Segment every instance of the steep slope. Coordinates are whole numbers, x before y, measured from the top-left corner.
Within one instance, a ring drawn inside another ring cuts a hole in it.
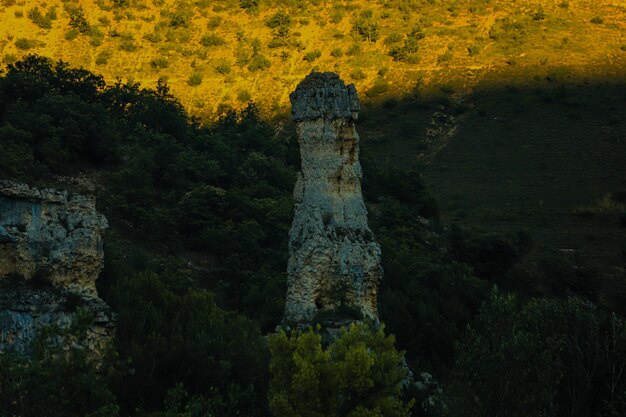
[[[543,76],[555,68],[566,67],[578,74],[600,76],[621,69],[626,58],[626,8],[612,0],[549,1],[535,0],[525,2],[468,0],[445,1],[405,0],[353,1],[293,1],[263,0],[259,2],[163,0],[96,0],[72,1],[50,0],[44,4],[34,0],[3,0],[0,5],[0,56],[7,64],[28,53],[37,53],[103,74],[109,82],[119,78],[139,82],[145,86],[155,86],[158,79],[166,79],[185,107],[194,114],[209,117],[229,106],[240,108],[253,98],[269,115],[288,109],[288,94],[310,70],[330,70],[356,85],[366,102],[377,98],[410,94],[416,85],[469,87],[500,68],[514,68],[516,79],[526,79],[538,74]]]

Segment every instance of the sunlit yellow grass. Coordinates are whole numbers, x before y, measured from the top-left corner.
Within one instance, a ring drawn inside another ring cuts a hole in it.
[[[509,77],[525,80],[544,76],[557,68],[568,68],[564,73],[589,77],[621,75],[626,61],[626,1],[594,0],[590,1],[572,0],[566,9],[560,0],[492,1],[465,0],[434,2],[402,12],[389,1],[317,1],[317,5],[309,4],[303,9],[273,6],[262,0],[260,10],[251,14],[242,9],[236,0],[216,1],[204,8],[178,0],[130,2],[139,7],[105,10],[112,5],[110,0],[48,1],[26,0],[20,1],[0,0],[0,58],[6,63],[29,53],[37,53],[100,73],[110,82],[118,78],[139,82],[146,86],[154,86],[159,78],[166,79],[173,92],[193,114],[210,117],[222,106],[240,107],[251,96],[267,113],[286,110],[288,102],[288,94],[302,77],[313,69],[336,71],[345,79],[356,84],[360,92],[366,92],[374,86],[384,85],[382,96],[410,92],[418,82],[423,85],[455,84],[469,89],[484,77],[497,78],[504,72]],[[420,41],[419,62],[393,62],[384,39],[394,31],[404,35],[418,24],[426,36]],[[185,5],[193,12],[190,28],[181,30],[183,40],[166,41],[162,30],[163,39],[155,44],[143,38],[162,21],[168,21],[167,13]],[[81,5],[90,24],[105,34],[100,45],[93,46],[88,35],[80,35],[71,41],[64,38],[69,29],[69,18],[63,7],[68,4]],[[300,47],[267,48],[273,31],[265,25],[266,18],[284,9],[294,20],[289,44],[300,43]],[[255,38],[260,41],[260,53],[271,60],[269,69],[253,72],[236,64],[236,51],[238,47],[250,50]],[[379,26],[380,37],[376,42],[361,41],[352,29],[353,20],[365,9],[371,9]],[[28,13],[35,6],[44,11],[56,6],[58,19],[52,22],[52,29],[42,29],[29,20]],[[520,40],[490,38],[503,20],[520,23],[523,33]],[[211,33],[221,37],[226,41],[224,45],[205,47],[200,42],[202,36]],[[136,51],[126,51],[119,49],[123,38],[114,34],[133,35]],[[17,48],[16,41],[21,38],[39,41],[40,45],[27,50]],[[333,23],[330,19],[338,5],[346,8],[340,21]],[[322,56],[311,62],[303,59],[306,53],[320,49]],[[163,57],[168,63],[166,68],[155,68],[151,61]],[[203,79],[199,85],[190,86],[188,80],[193,72]],[[226,63],[230,65],[231,73],[222,74],[215,68]],[[208,28],[208,22],[218,16],[222,22],[215,28]],[[361,52],[349,55],[349,49],[358,44]],[[108,52],[111,56],[105,63],[96,61]],[[330,53],[337,47],[343,52],[339,58]],[[543,12],[545,18],[532,20],[538,12]],[[468,48],[474,46],[477,52],[470,55]],[[100,21],[105,16],[111,24]]]

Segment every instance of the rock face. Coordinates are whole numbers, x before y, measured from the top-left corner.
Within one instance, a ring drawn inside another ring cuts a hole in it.
[[[313,73],[306,77],[291,95],[292,115],[296,126],[302,161],[294,192],[296,207],[289,240],[288,287],[284,321],[288,324],[305,324],[315,322],[338,322],[363,318],[377,320],[377,288],[382,275],[380,246],[376,243],[367,223],[367,213],[362,196],[361,187],[362,170],[359,161],[359,137],[354,126],[360,106],[354,85],[346,86],[335,73]]]
[[[106,218],[96,211],[95,198],[51,189],[39,189],[23,184],[7,181],[0,181],[0,350],[12,349],[25,354],[38,329],[47,325],[58,325],[61,329],[67,328],[78,310],[89,312],[95,317],[95,324],[89,331],[88,340],[95,346],[113,333],[111,314],[109,308],[97,295],[95,282],[103,266],[103,232],[107,226]]]

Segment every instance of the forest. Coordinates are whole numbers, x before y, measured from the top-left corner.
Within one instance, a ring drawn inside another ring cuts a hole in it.
[[[377,416],[622,416],[626,414],[626,355],[625,286],[595,268],[558,253],[545,253],[528,260],[535,244],[528,230],[503,231],[472,228],[443,219],[437,201],[426,186],[419,168],[402,169],[364,142],[361,158],[364,172],[363,188],[371,227],[382,248],[384,275],[379,294],[380,329],[373,330],[364,324],[354,324],[329,345],[324,345],[316,329],[290,333],[276,329],[281,320],[286,287],[287,239],[293,211],[292,189],[300,163],[297,144],[261,117],[252,100],[240,111],[225,109],[216,121],[207,124],[188,114],[163,81],[153,90],[132,82],[107,83],[100,75],[32,54],[8,66],[0,79],[0,176],[43,186],[54,185],[60,176],[87,175],[97,182],[98,207],[112,224],[105,238],[105,268],[98,281],[98,292],[117,314],[116,339],[98,361],[77,346],[63,351],[53,343],[55,328],[37,338],[30,360],[7,353],[0,354],[0,415],[13,416]],[[85,314],[67,330],[79,338],[91,318]],[[409,371],[417,383],[403,385]],[[624,196],[616,192],[610,197],[618,204]]]

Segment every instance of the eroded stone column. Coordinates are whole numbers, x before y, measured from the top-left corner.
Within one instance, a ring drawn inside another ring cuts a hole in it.
[[[359,161],[359,137],[354,126],[360,106],[354,85],[345,86],[344,82],[334,73],[312,73],[304,79],[291,95],[292,115],[296,126],[302,162],[294,193],[296,205],[289,241],[288,286],[285,316],[285,323],[340,322],[362,318],[377,320],[377,288],[382,277],[381,250],[367,224],[367,213],[361,190],[362,171]]]

